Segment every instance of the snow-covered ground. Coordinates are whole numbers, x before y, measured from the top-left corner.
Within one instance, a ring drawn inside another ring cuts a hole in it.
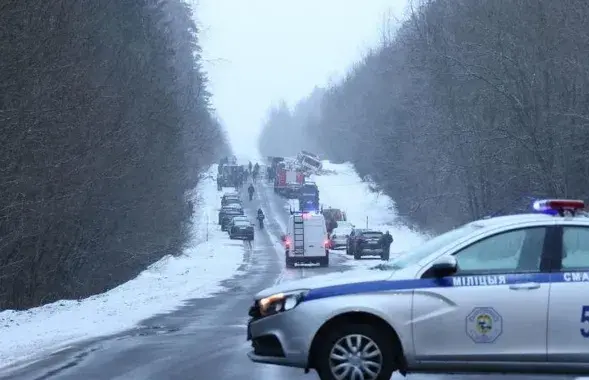
[[[352,165],[348,163],[340,164],[335,164],[323,160],[323,168],[327,174],[317,175],[312,175],[309,180],[314,181],[319,188],[320,202],[325,208],[329,207],[338,208],[346,212],[347,219],[358,228],[371,228],[383,231],[389,231],[395,240],[391,246],[391,258],[420,244],[428,237],[405,226],[398,220],[394,203],[388,196],[371,191],[370,184],[362,181]],[[362,268],[373,267],[381,262],[367,258],[359,261],[349,260],[357,267]],[[345,255],[345,251],[333,249],[332,253],[340,253]]]
[[[80,300],[65,300],[24,311],[0,311],[0,367],[47,352],[84,339],[116,333],[133,327],[143,320],[158,313],[171,311],[181,306],[184,300],[207,297],[222,289],[219,282],[233,276],[243,260],[243,246],[228,239],[226,232],[221,232],[216,222],[220,196],[214,180],[218,166],[213,165],[192,195],[195,208],[193,236],[183,254],[176,257],[168,256],[155,263],[134,279],[105,293]]]

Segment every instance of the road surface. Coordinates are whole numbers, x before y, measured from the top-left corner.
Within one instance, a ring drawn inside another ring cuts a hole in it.
[[[103,380],[162,380],[171,379],[178,380],[207,379],[224,380],[245,379],[268,380],[318,380],[315,372],[305,375],[302,370],[251,363],[245,354],[251,346],[245,341],[247,314],[254,293],[284,279],[293,279],[346,270],[346,259],[338,255],[333,256],[329,268],[306,268],[285,269],[283,257],[276,248],[276,244],[287,221],[288,213],[284,208],[284,201],[273,194],[270,188],[259,189],[254,201],[246,203],[246,213],[253,217],[258,207],[262,207],[267,215],[265,232],[256,231],[256,239],[251,247],[239,241],[231,241],[231,244],[243,244],[245,253],[241,274],[225,282],[228,289],[212,298],[192,300],[182,309],[167,315],[159,315],[143,322],[142,327],[111,336],[80,343],[60,352],[50,354],[39,360],[0,374],[1,379],[52,380],[78,380],[82,379]],[[525,379],[526,377],[504,376],[438,376],[409,375],[409,380],[462,379]],[[540,380],[539,375],[527,378]],[[394,379],[402,378],[399,374]]]

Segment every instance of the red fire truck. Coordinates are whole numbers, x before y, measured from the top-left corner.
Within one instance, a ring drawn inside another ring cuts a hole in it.
[[[298,193],[300,189],[304,182],[304,173],[301,171],[287,168],[282,165],[278,166],[274,183],[274,191],[279,194],[288,198],[298,198]]]

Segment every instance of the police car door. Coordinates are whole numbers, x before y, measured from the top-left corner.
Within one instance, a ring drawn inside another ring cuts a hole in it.
[[[553,228],[545,227],[532,227],[503,231],[460,247],[453,253],[458,261],[459,268],[455,276],[438,279],[429,279],[437,286],[414,290],[413,329],[416,360],[450,364],[454,361],[506,361],[535,360],[546,361],[546,333],[549,287],[548,274],[541,278],[541,259],[546,248],[545,243],[551,239],[544,239]],[[427,270],[421,278],[428,278]]]
[[[548,336],[548,361],[560,364],[565,363],[583,363],[586,368],[589,364],[589,225],[573,225],[569,223],[562,225],[562,254],[557,256],[563,260],[557,260],[558,265],[557,272],[553,273],[550,294]]]

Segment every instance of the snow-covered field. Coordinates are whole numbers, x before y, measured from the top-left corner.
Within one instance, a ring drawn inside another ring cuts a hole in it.
[[[233,276],[243,260],[243,247],[237,244],[230,244],[226,232],[221,232],[216,222],[220,196],[214,180],[218,166],[213,165],[193,193],[195,208],[193,236],[183,254],[177,257],[168,256],[155,263],[134,279],[105,293],[80,300],[64,300],[25,311],[0,311],[0,367],[53,350],[83,339],[116,333],[133,327],[143,320],[158,313],[171,311],[181,306],[184,300],[207,297],[222,289],[218,282]]]
[[[391,258],[420,244],[428,237],[403,225],[397,219],[394,203],[388,196],[370,191],[369,183],[362,181],[352,165],[348,163],[340,164],[333,164],[328,161],[323,161],[323,167],[326,173],[332,174],[312,175],[310,180],[315,182],[319,188],[320,202],[325,208],[329,207],[338,208],[346,212],[347,219],[358,228],[371,228],[384,231],[389,231],[395,240],[391,246]],[[349,260],[357,267],[362,268],[373,267],[381,262],[367,258],[359,261]],[[332,253],[339,253],[345,255],[345,251],[333,249]]]

